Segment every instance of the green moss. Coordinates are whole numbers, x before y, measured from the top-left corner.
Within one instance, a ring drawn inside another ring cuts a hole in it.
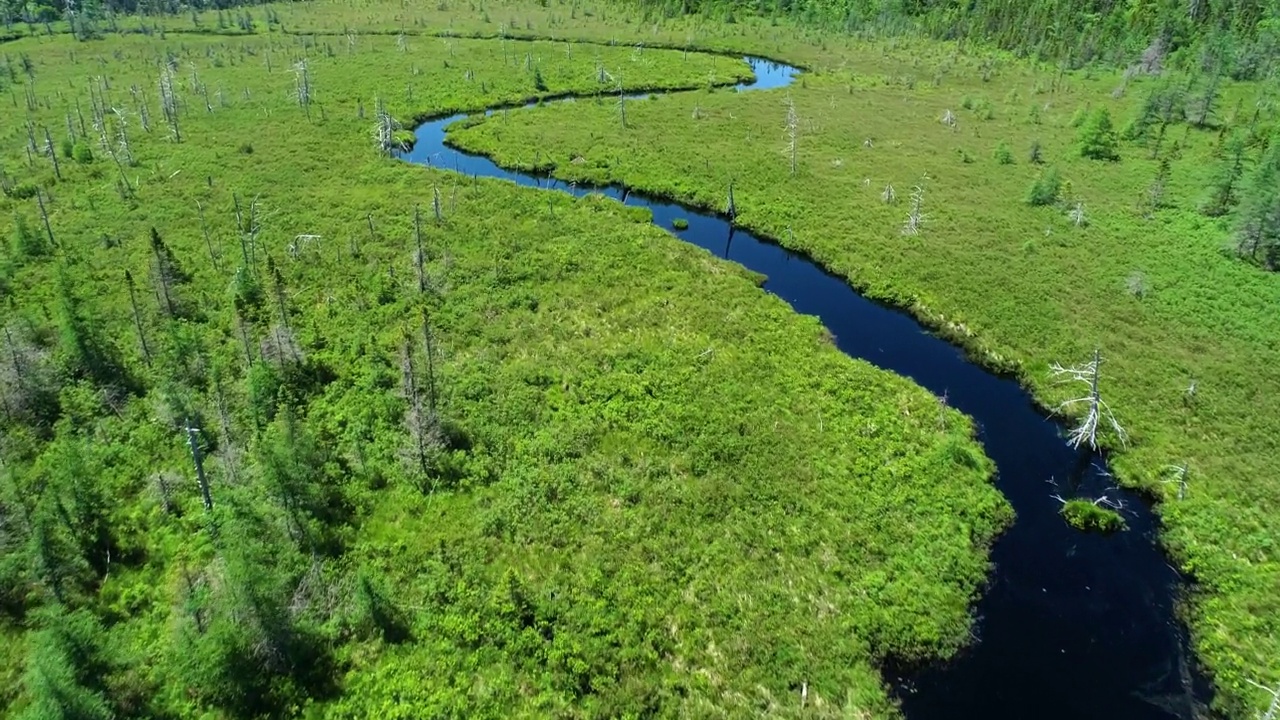
[[[1082,531],[1109,534],[1127,529],[1127,523],[1119,513],[1109,508],[1101,507],[1088,500],[1078,498],[1070,500],[1063,504],[1060,513],[1071,526]]]

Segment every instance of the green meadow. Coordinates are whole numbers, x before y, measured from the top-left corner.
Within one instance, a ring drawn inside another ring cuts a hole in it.
[[[1250,683],[1274,681],[1280,642],[1280,573],[1274,517],[1280,508],[1274,438],[1280,433],[1279,276],[1237,254],[1239,215],[1207,213],[1229,167],[1240,164],[1232,198],[1275,188],[1257,168],[1274,162],[1274,85],[1225,82],[1203,125],[1195,123],[1206,82],[1185,76],[1158,78],[1087,69],[1071,71],[919,41],[888,39],[879,42],[827,42],[820,62],[791,89],[741,95],[708,89],[628,105],[625,128],[614,103],[559,105],[455,127],[449,141],[513,167],[536,168],[575,181],[613,181],[723,213],[731,182],[738,223],[813,257],[869,296],[902,306],[993,368],[1016,374],[1047,408],[1055,408],[1078,390],[1055,382],[1050,366],[1083,363],[1096,348],[1103,354],[1101,392],[1129,437],[1106,436],[1118,479],[1161,498],[1162,540],[1179,567],[1193,579],[1187,606],[1196,649],[1216,680],[1220,708],[1240,714],[1266,700]],[[1149,97],[1189,85],[1175,118],[1162,131],[1140,122]],[[1115,160],[1085,158],[1081,138],[1103,108],[1111,119]],[[1030,197],[1036,184],[1055,187],[1038,205]],[[917,233],[907,231],[915,194],[919,200]],[[780,57],[805,63],[808,49]]]
[[[281,33],[310,7],[281,8],[271,27],[258,7],[253,34],[204,13],[199,34],[187,18],[119,20],[124,31],[81,42],[54,28],[0,45],[0,128],[3,441],[0,482],[0,715],[23,718],[800,716],[893,717],[878,665],[886,659],[946,658],[970,640],[970,608],[988,574],[987,545],[1012,519],[968,420],[910,382],[843,356],[818,324],[758,289],[761,279],[650,226],[647,215],[595,196],[578,200],[397,162],[375,138],[402,136],[414,119],[546,96],[614,92],[598,80],[602,66],[628,90],[725,86],[751,74],[738,59],[608,42],[483,40],[369,32],[318,5],[314,17],[332,36]],[[584,19],[596,40],[615,28]]]

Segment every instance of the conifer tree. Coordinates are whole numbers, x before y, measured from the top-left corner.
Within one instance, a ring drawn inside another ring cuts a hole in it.
[[[1081,155],[1087,158],[1112,161],[1119,160],[1119,154],[1117,148],[1117,139],[1109,110],[1101,106],[1091,113],[1082,125],[1078,137]]]

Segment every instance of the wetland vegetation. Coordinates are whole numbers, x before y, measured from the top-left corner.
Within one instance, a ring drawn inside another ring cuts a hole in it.
[[[1189,20],[1161,5],[1016,41],[1012,30],[1068,10],[1038,2],[1017,15],[929,8],[870,16],[857,8],[446,2],[432,6],[322,1],[258,7],[66,13],[2,3],[0,136],[3,443],[0,447],[0,713],[13,717],[894,716],[882,664],[950,658],[973,639],[971,608],[990,570],[986,550],[1012,517],[968,419],[913,383],[839,353],[819,324],[759,289],[760,278],[650,226],[647,214],[599,197],[574,198],[394,161],[418,120],[569,95],[578,101],[475,118],[452,127],[448,141],[511,166],[585,183],[616,182],[717,212],[811,257],[873,298],[905,307],[991,367],[1016,374],[1043,404],[1073,421],[1092,414],[1119,481],[1161,498],[1162,542],[1192,583],[1185,603],[1195,649],[1217,686],[1214,710],[1238,718],[1266,708],[1280,675],[1280,561],[1276,556],[1279,299],[1274,55],[1276,10],[1212,6]],[[733,93],[751,68],[717,51],[777,57],[808,69],[789,89]],[[1125,522],[1096,498],[1066,498],[1063,521],[1109,534]],[[1051,372],[1102,349],[1103,364],[1085,398]],[[620,103],[621,95],[649,90],[689,91]]]

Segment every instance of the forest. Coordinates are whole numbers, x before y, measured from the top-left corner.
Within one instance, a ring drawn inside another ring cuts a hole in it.
[[[974,608],[993,577],[989,549],[1016,519],[974,421],[910,380],[839,352],[827,328],[761,288],[766,279],[653,225],[649,211],[403,161],[423,120],[476,112],[447,130],[447,144],[583,188],[613,182],[716,214],[811,259],[873,300],[904,309],[985,367],[1017,378],[1064,426],[1064,442],[1098,444],[1118,483],[1158,503],[1160,546],[1187,580],[1178,602],[1200,670],[1214,687],[1205,716],[1275,718],[1280,710],[1280,463],[1277,459],[1280,300],[1280,4],[1251,2],[655,2],[318,0],[265,4],[0,1],[0,716],[20,718],[897,717],[903,714],[886,666],[945,663],[982,638]],[[804,70],[785,90],[732,91],[754,75],[742,55],[778,58]],[[1123,517],[1095,499],[1063,501],[1065,521],[1124,534]],[[1061,367],[1092,357],[1092,404],[1082,411]]]

